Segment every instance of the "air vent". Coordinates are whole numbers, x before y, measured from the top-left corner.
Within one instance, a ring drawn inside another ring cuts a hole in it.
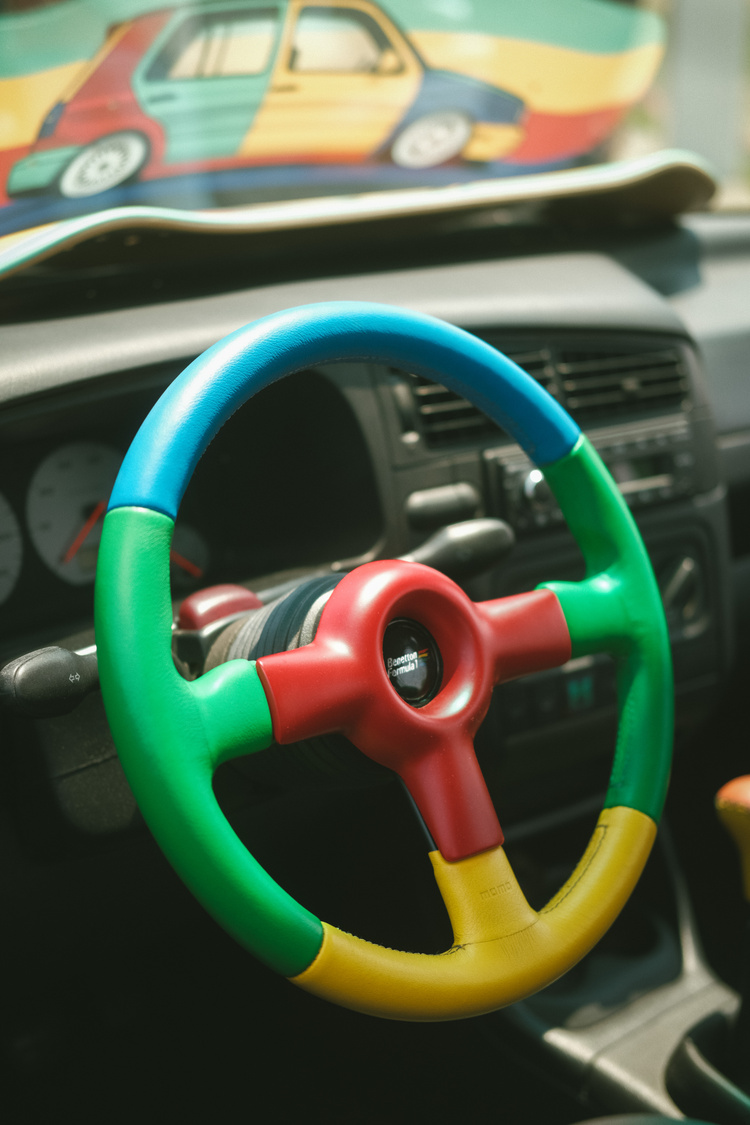
[[[412,375],[412,390],[415,398],[422,431],[428,445],[432,448],[472,441],[479,437],[498,432],[498,427],[473,405],[463,398],[439,384],[431,382],[420,376]],[[539,349],[505,353],[556,397],[559,397],[554,366],[550,349]]]
[[[558,355],[557,369],[562,385],[562,400],[571,414],[582,426],[593,420],[629,411],[679,409],[688,392],[688,374],[679,351],[667,348],[652,351],[626,354],[561,350]]]
[[[412,390],[415,398],[422,431],[428,445],[432,447],[457,444],[473,440],[488,433],[497,432],[497,427],[471,403],[439,384],[431,382],[420,376],[412,375],[413,385]]]
[[[623,416],[679,410],[689,391],[688,373],[681,352],[675,348],[624,351],[611,349],[562,348],[550,347],[506,350],[506,354],[533,377],[558,401],[565,407],[582,427],[619,420]],[[469,402],[440,385],[420,376],[410,375],[421,433],[431,448],[471,442],[498,431],[497,427]]]

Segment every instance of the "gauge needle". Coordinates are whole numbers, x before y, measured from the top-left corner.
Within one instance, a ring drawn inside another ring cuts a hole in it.
[[[102,500],[95,507],[86,520],[83,526],[68,549],[63,556],[61,560],[63,564],[69,563],[73,560],[86,539],[106,509],[106,501]]]
[[[106,501],[100,501],[92,511],[69,548],[62,558],[62,563],[68,563],[72,561],[90,533],[106,509]],[[203,575],[203,570],[198,566],[174,550],[170,550],[170,561],[188,573],[192,577],[200,579]]]
[[[203,575],[203,570],[198,566],[175,551],[171,549],[170,554],[170,561],[185,571],[193,578],[201,578]]]

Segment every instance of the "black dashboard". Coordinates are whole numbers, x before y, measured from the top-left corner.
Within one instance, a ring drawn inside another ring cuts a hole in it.
[[[9,526],[0,618],[4,652],[10,657],[30,637],[78,633],[90,621],[96,529],[71,559],[77,536],[106,497],[127,444],[160,391],[194,355],[228,331],[273,309],[338,295],[403,304],[456,322],[509,354],[545,386],[591,436],[640,522],[668,603],[679,686],[686,698],[719,682],[731,652],[726,512],[717,442],[698,351],[668,300],[609,255],[584,252],[478,262],[266,287],[225,295],[3,328],[2,471]],[[282,576],[407,552],[441,525],[486,514],[508,520],[519,542],[512,556],[474,587],[485,596],[520,592],[546,579],[576,577],[581,561],[537,472],[515,445],[467,402],[408,373],[353,363],[295,375],[266,391],[228,423],[198,467],[178,519],[172,575],[175,600],[196,587],[226,581],[272,586]],[[565,691],[550,692],[541,712],[529,701],[527,725],[574,716]],[[525,704],[514,704],[510,727],[517,731]]]
[[[750,604],[750,404],[744,371],[750,332],[747,303],[736,296],[750,278],[750,222],[708,216],[615,238],[615,250],[583,246],[525,254],[515,251],[475,259],[277,283],[128,307],[0,325],[0,660],[52,643],[82,650],[93,643],[92,612],[97,513],[131,437],[162,389],[193,357],[228,332],[266,313],[306,302],[344,297],[404,305],[457,323],[513,357],[567,407],[595,443],[636,517],[654,565],[667,612],[675,669],[678,752],[711,717],[727,689]],[[243,583],[260,594],[310,574],[335,573],[369,559],[406,554],[443,525],[484,516],[501,517],[515,530],[516,546],[506,557],[465,584],[475,600],[533,589],[540,581],[581,577],[582,558],[541,478],[515,444],[464,400],[407,372],[355,361],[299,373],[268,389],[233,417],[202,458],[177,521],[171,577],[175,607],[190,591],[219,582]],[[500,688],[478,740],[478,754],[510,838],[560,807],[588,808],[604,788],[616,717],[614,672],[607,657],[587,657]],[[6,832],[21,842],[18,863],[33,882],[64,856],[88,865],[144,833],[108,733],[98,696],[92,694],[72,714],[54,719],[4,718]],[[254,779],[263,798],[278,800],[266,774],[231,769],[220,784],[229,809],[255,808]]]

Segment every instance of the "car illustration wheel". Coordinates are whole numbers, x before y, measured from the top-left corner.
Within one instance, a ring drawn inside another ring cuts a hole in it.
[[[81,198],[91,196],[118,186],[133,177],[145,163],[149,150],[148,142],[142,134],[135,132],[121,132],[103,138],[89,145],[76,155],[61,175],[58,186],[61,195],[67,198]]]
[[[391,157],[394,163],[401,167],[416,169],[437,166],[458,156],[470,139],[473,123],[465,113],[450,110],[432,113],[417,119],[407,126],[396,139],[391,150]]]

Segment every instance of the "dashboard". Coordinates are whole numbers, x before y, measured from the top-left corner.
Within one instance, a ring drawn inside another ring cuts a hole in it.
[[[226,333],[269,312],[311,301],[341,298],[389,302],[448,319],[510,355],[566,406],[597,447],[637,519],[655,569],[666,609],[675,667],[678,761],[726,698],[750,604],[750,403],[743,374],[750,329],[746,303],[734,297],[750,280],[750,223],[708,216],[650,230],[527,255],[516,250],[476,258],[289,281],[97,312],[39,316],[32,322],[0,325],[0,661],[52,643],[83,651],[93,643],[93,582],[102,511],[124,452],[151,405],[184,365]],[[475,600],[532,590],[540,581],[582,577],[582,558],[539,474],[512,440],[463,399],[407,371],[355,360],[296,373],[262,393],[227,423],[200,463],[179,511],[170,573],[175,611],[190,592],[221,582],[242,583],[267,601],[310,575],[335,575],[364,561],[408,554],[443,526],[484,517],[503,519],[514,531],[515,547],[464,584]],[[52,869],[69,887],[109,861],[122,879],[130,849],[149,848],[95,692],[70,714],[52,719],[3,715],[7,783],[3,799],[4,833],[15,841],[7,883],[10,901],[19,901],[19,885],[47,887]],[[480,761],[511,841],[529,839],[542,821],[546,833],[562,809],[591,811],[605,784],[617,714],[613,664],[605,657],[588,657],[500,688],[477,741]],[[292,820],[307,839],[312,808],[362,837],[357,856],[372,848],[370,804],[383,800],[394,825],[404,814],[388,804],[396,798],[366,795],[362,825],[341,809],[312,767],[292,784],[269,768],[263,752],[257,765],[225,766],[216,789],[263,856],[289,852]],[[341,924],[363,929],[357,912],[372,910],[353,895],[341,902],[321,873],[312,888]],[[444,925],[428,905],[415,934],[403,932],[394,914],[377,940],[431,942]],[[84,922],[66,922],[66,949],[74,949]],[[352,777],[350,787],[380,793],[381,781]],[[25,975],[35,976],[30,957],[19,955]]]

